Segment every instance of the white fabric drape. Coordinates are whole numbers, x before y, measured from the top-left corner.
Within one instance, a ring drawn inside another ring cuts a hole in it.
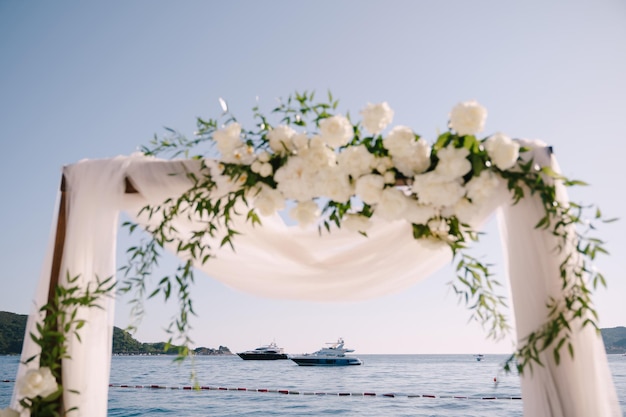
[[[228,247],[219,249],[217,242],[207,241],[214,249],[214,258],[198,268],[229,286],[263,296],[279,298],[340,301],[365,299],[404,289],[423,279],[451,260],[449,248],[434,248],[413,240],[410,225],[403,222],[387,222],[376,218],[367,238],[341,229],[319,235],[316,228],[305,229],[286,225],[280,217],[262,218],[263,225],[255,227],[236,219],[235,229],[243,234],[235,238],[235,253]],[[197,161],[166,161],[133,156],[95,161],[82,161],[64,169],[70,195],[68,224],[62,270],[81,277],[84,282],[115,274],[115,240],[119,210],[125,210],[131,215],[147,204],[158,205],[167,198],[177,196],[191,185],[182,172],[199,169]],[[564,359],[559,366],[547,366],[522,379],[525,414],[529,417],[619,416],[619,410],[601,339],[593,332],[575,330],[576,361]],[[519,338],[545,321],[546,295],[552,295],[560,283],[558,265],[548,251],[552,244],[549,234],[534,229],[541,207],[534,197],[511,208],[508,192],[503,186],[480,212],[474,225],[478,227],[500,206],[504,207],[504,222],[514,306]],[[105,311],[92,309],[85,313],[88,325],[81,330],[83,342],[72,341],[70,347],[71,361],[64,362],[64,386],[81,391],[78,397],[65,393],[66,405],[79,407],[79,416],[102,417],[106,415],[111,346],[113,301],[107,301]],[[193,229],[193,221],[178,218],[176,226],[183,235]],[[124,195],[124,178],[128,178],[140,193]],[[25,339],[24,353],[37,351],[30,340]],[[45,303],[45,295],[41,294],[36,299],[37,306]],[[44,271],[40,287],[47,287],[43,280],[49,280]],[[149,224],[152,220],[140,216],[139,221]],[[21,366],[17,378],[27,370]],[[586,391],[585,395],[578,395],[581,389]],[[542,148],[544,144],[530,144]]]
[[[622,416],[608,365],[602,338],[590,325],[581,330],[582,320],[569,323],[573,330],[571,340],[576,358],[571,359],[565,346],[561,353],[561,361],[557,366],[551,348],[539,356],[544,366],[534,365],[532,371],[526,371],[521,378],[524,412],[524,416],[567,417],[606,416]],[[506,255],[518,340],[520,344],[529,333],[536,330],[545,322],[547,313],[546,304],[550,298],[561,299],[562,283],[559,272],[563,256],[555,251],[558,241],[549,230],[534,229],[545,213],[539,198],[525,198],[515,205],[506,204],[501,207],[500,228]],[[549,166],[556,172],[560,172],[555,157],[538,147],[536,142],[522,141],[522,145],[534,148],[532,155],[534,161],[541,166]],[[557,197],[563,204],[568,202],[564,186],[557,181]]]

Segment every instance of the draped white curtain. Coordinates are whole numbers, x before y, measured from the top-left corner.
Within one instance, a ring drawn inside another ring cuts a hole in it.
[[[262,218],[263,225],[253,227],[241,219],[236,219],[235,229],[243,234],[234,239],[235,251],[227,247],[218,250],[219,242],[206,241],[215,249],[214,258],[196,268],[232,287],[266,297],[294,299],[339,301],[364,299],[402,290],[416,283],[452,260],[449,248],[426,245],[413,239],[410,225],[401,221],[392,223],[376,218],[367,238],[343,229],[319,235],[316,227],[306,229],[286,225],[280,216]],[[115,245],[119,210],[133,215],[146,204],[158,205],[167,198],[179,195],[191,185],[183,172],[198,170],[198,161],[166,161],[136,156],[102,160],[86,160],[64,168],[69,199],[67,232],[61,271],[81,276],[81,283],[115,275]],[[552,250],[556,243],[550,233],[533,229],[544,210],[536,197],[526,198],[514,207],[504,185],[485,207],[481,207],[474,223],[476,229],[501,206],[502,239],[506,249],[519,341],[545,321],[548,296],[558,296],[560,290],[559,259]],[[576,354],[575,361],[563,354],[561,365],[555,365],[549,352],[543,360],[547,365],[522,376],[522,387],[525,415],[529,417],[546,417],[621,416],[601,337],[589,328],[582,330],[574,323],[573,341]],[[80,390],[80,396],[65,392],[66,407],[79,407],[78,416],[106,417],[112,334],[113,300],[106,300],[104,310],[90,309],[83,313],[88,324],[81,330],[82,343],[70,340],[70,359],[63,363],[63,381],[66,388]],[[51,262],[46,261],[34,303],[36,307],[46,304]],[[524,142],[524,146],[531,146],[537,163],[558,168],[542,143]],[[193,230],[193,222],[185,218],[177,219],[176,227],[183,235]],[[22,358],[36,354],[37,347],[26,337]],[[124,194],[124,178],[130,179],[139,194]],[[37,315],[34,311],[27,325],[27,334],[33,330]],[[157,220],[141,217],[137,220],[145,225]],[[20,366],[17,379],[26,372],[27,366]],[[17,407],[18,397],[14,392],[13,406]],[[47,259],[51,258],[53,239]],[[64,272],[59,283],[64,284]]]

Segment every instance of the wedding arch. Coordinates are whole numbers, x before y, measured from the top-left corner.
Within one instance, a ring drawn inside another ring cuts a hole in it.
[[[562,177],[551,148],[539,141],[515,139],[498,132],[481,141],[475,136],[484,129],[486,110],[476,102],[461,103],[451,111],[448,130],[431,145],[408,127],[398,126],[383,134],[394,114],[386,102],[365,107],[357,124],[335,112],[336,101],[316,103],[312,94],[297,94],[273,110],[283,117],[275,127],[255,108],[256,130],[246,130],[231,116],[222,100],[224,123],[199,119],[199,130],[191,141],[174,132],[164,139],[155,139],[151,151],[104,160],[85,160],[64,167],[58,202],[58,216],[35,298],[36,309],[29,317],[26,334],[37,334],[46,313],[39,309],[54,299],[55,289],[70,285],[84,289],[116,274],[116,240],[120,211],[133,218],[130,229],[141,226],[153,236],[146,244],[132,249],[127,290],[143,285],[162,246],[180,256],[181,266],[176,275],[181,314],[176,324],[184,333],[186,315],[191,313],[189,275],[194,268],[234,288],[267,297],[291,299],[337,301],[367,299],[408,288],[450,262],[457,261],[456,292],[466,300],[474,315],[495,337],[508,326],[500,311],[503,301],[486,266],[463,252],[488,218],[497,212],[510,283],[519,349],[517,355],[526,417],[622,416],[591,301],[591,283],[604,279],[588,264],[603,248],[576,231],[581,207],[568,201],[565,186],[577,184]],[[70,334],[56,381],[65,388],[59,401],[76,416],[106,416],[114,305],[113,297],[98,299],[99,308],[79,308],[73,320],[80,321],[80,337]],[[23,380],[41,366],[35,358],[41,354],[41,345],[26,337],[12,405],[16,410],[26,406]],[[190,156],[191,149],[212,143],[221,156],[209,158],[210,151]],[[170,294],[176,280],[165,277],[154,290]],[[279,214],[287,201],[294,201],[290,214],[298,224],[294,225]],[[155,153],[173,150],[175,159],[156,158]],[[50,375],[36,374],[40,385]],[[53,379],[46,396],[57,387]]]

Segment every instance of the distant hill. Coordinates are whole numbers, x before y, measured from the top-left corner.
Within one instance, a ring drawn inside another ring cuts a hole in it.
[[[22,347],[27,318],[27,316],[13,313],[0,311],[0,355],[15,354],[20,354]],[[113,342],[112,353],[124,355],[169,354],[177,354],[177,346],[171,346],[166,352],[165,348],[166,342],[150,343],[142,343],[133,338],[131,334],[117,327],[114,327]],[[200,347],[193,350],[199,355],[233,355],[228,347],[221,346],[217,349]]]
[[[621,326],[619,327],[601,329],[602,335],[604,341],[605,347],[607,353],[626,353],[626,327]]]
[[[0,311],[0,355],[15,354],[20,354],[21,352],[27,316],[13,313]],[[153,343],[142,343],[133,338],[131,334],[115,326],[114,328],[112,353],[116,354],[127,355],[162,354],[177,354],[175,345],[165,352],[165,342]],[[610,354],[619,354],[626,353],[626,327],[619,327],[600,329],[604,341],[606,352]],[[203,347],[196,348],[194,352],[199,355],[233,355],[227,346],[220,346],[216,349]]]
[[[0,354],[21,354],[23,339],[27,320],[27,316],[8,312],[0,312]]]

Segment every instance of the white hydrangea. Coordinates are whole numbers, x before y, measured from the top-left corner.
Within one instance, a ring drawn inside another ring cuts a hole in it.
[[[487,115],[487,110],[476,101],[468,101],[457,104],[451,111],[449,118],[449,127],[456,132],[459,136],[472,135],[483,131]]]
[[[344,146],[352,139],[354,134],[353,127],[349,120],[344,115],[336,115],[331,117],[323,119],[319,123],[319,127],[321,136],[326,144],[333,148]]]
[[[386,101],[381,103],[375,104],[368,103],[366,107],[360,112],[363,117],[362,124],[371,134],[376,135],[380,133],[383,130],[392,122],[394,113]]]
[[[520,146],[518,142],[514,141],[509,137],[502,133],[496,133],[488,138],[484,143],[484,146],[490,158],[497,167],[502,170],[506,170],[514,166],[519,157],[519,150]]]

